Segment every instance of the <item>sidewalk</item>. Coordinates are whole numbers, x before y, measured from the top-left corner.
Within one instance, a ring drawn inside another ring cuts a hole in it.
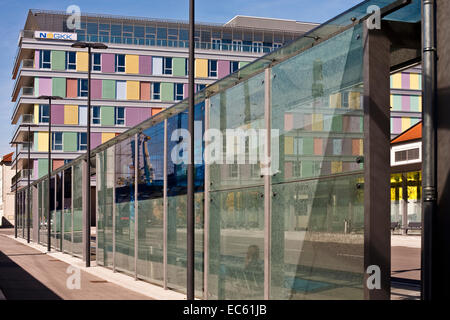
[[[40,246],[35,244],[28,245],[21,239],[10,238],[13,234],[13,229],[0,229],[0,290],[7,300],[137,300],[152,300],[150,290],[156,286],[135,280],[127,276],[119,274],[109,280],[109,271],[101,267],[91,267],[87,273],[83,268],[80,259],[73,258],[69,255],[55,252],[46,255],[44,248],[38,250]],[[81,269],[81,289],[68,289],[66,283],[69,275],[66,271],[70,264]],[[140,288],[144,294],[128,289],[131,287],[127,280]],[[98,277],[95,273],[104,274],[104,277]],[[61,261],[60,256],[66,258]],[[123,281],[121,277],[127,277]],[[124,285],[118,285],[122,281]],[[155,290],[164,290],[159,288]]]

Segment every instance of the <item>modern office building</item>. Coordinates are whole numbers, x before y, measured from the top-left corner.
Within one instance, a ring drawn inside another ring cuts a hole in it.
[[[422,120],[422,78],[420,65],[404,70],[391,76],[391,138],[394,138],[407,130]]]
[[[47,162],[49,107],[47,101],[37,99],[43,95],[59,96],[64,99],[52,103],[52,168],[56,169],[77,157],[86,150],[86,120],[88,55],[86,51],[70,47],[74,39],[81,41],[101,42],[109,46],[107,50],[94,50],[92,57],[92,126],[91,141],[94,148],[188,96],[188,26],[187,22],[88,14],[82,14],[80,28],[74,31],[67,28],[67,13],[61,12],[30,10],[24,27],[20,34],[12,75],[15,83],[12,95],[13,107],[11,121],[14,126],[11,142],[31,142],[31,162],[27,160],[28,144],[20,144],[17,161],[19,172],[15,180],[22,186],[26,183],[29,169],[34,180],[47,174]],[[237,16],[225,24],[197,24],[195,37],[197,52],[195,64],[196,89],[200,90],[269,52],[291,42],[317,25],[312,23],[301,23],[296,21]],[[71,39],[61,37],[62,32]]]

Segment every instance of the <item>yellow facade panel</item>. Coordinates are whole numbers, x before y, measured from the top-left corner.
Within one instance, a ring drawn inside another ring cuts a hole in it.
[[[38,132],[38,151],[48,151],[48,136],[49,138],[48,132]]]
[[[127,99],[130,100],[139,100],[140,98],[140,85],[139,81],[127,81],[127,86],[126,84],[127,90]]]
[[[195,59],[195,77],[198,78],[207,78],[208,76],[208,60],[206,59]]]
[[[392,75],[392,82],[393,88],[402,88],[402,77],[401,73],[397,73],[397,74]]]
[[[78,71],[87,72],[88,70],[88,53],[86,52],[77,52],[76,55],[76,70]]]
[[[114,133],[113,133],[106,132],[102,133],[102,143],[104,143],[111,139],[115,137],[117,135]]]
[[[78,125],[79,121],[78,116],[78,106],[76,105],[65,105],[64,108],[64,124],[77,125]]]
[[[139,56],[137,55],[126,55],[125,58],[125,72],[128,74],[139,74]]]

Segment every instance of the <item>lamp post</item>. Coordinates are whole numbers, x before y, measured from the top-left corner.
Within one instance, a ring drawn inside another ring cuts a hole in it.
[[[103,50],[108,48],[106,44],[100,43],[76,42],[72,44],[73,48],[88,48],[88,84],[87,119],[87,154],[86,159],[87,163],[86,184],[86,204],[87,202],[86,208],[85,221],[86,219],[85,232],[85,241],[86,263],[86,267],[90,267],[90,251],[91,225],[91,197],[90,190],[91,180],[90,182],[91,174],[90,166],[91,144],[91,139],[90,135],[91,131],[91,75],[92,63],[91,50],[94,49]]]
[[[48,199],[47,214],[47,251],[50,252],[51,250],[51,218],[50,220],[51,215],[50,211],[51,195],[50,189],[51,185],[50,186],[51,174],[51,136],[52,132],[51,130],[52,100],[62,100],[63,98],[59,96],[47,96],[39,96],[38,99],[44,100],[48,100],[49,104],[49,110],[48,133],[48,186],[47,195]]]
[[[30,157],[31,147],[31,127],[35,126],[29,119],[27,123],[22,124],[28,127],[27,133],[28,131],[28,142],[10,142],[10,144],[16,145],[16,173],[15,190],[16,194],[15,196],[16,200],[15,207],[15,219],[17,218],[17,192],[18,186],[17,175],[18,169],[17,165],[18,157],[18,146],[19,144],[23,145],[27,144],[28,150],[27,154],[28,166],[29,166],[31,161]],[[30,234],[31,212],[31,191],[30,187],[31,181],[31,177],[30,168],[28,168],[27,179],[27,190],[28,194],[27,211],[27,218],[26,222],[27,228],[27,243],[30,243]],[[15,221],[15,237],[17,237],[17,222]],[[23,237],[24,235],[24,231],[23,229]]]

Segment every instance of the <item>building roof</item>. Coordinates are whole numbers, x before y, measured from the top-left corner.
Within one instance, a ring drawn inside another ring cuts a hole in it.
[[[413,141],[422,139],[422,121],[421,121],[399,135],[391,141],[391,144],[395,144],[400,143]]]
[[[12,162],[12,157],[14,153],[15,152],[12,152],[3,156],[0,162],[0,164],[8,163]]]
[[[311,30],[320,24],[313,23],[299,22],[294,20],[259,17],[245,16],[241,15],[237,15],[226,23],[225,22],[224,26],[265,29],[284,31],[289,31],[300,32],[304,33]]]

